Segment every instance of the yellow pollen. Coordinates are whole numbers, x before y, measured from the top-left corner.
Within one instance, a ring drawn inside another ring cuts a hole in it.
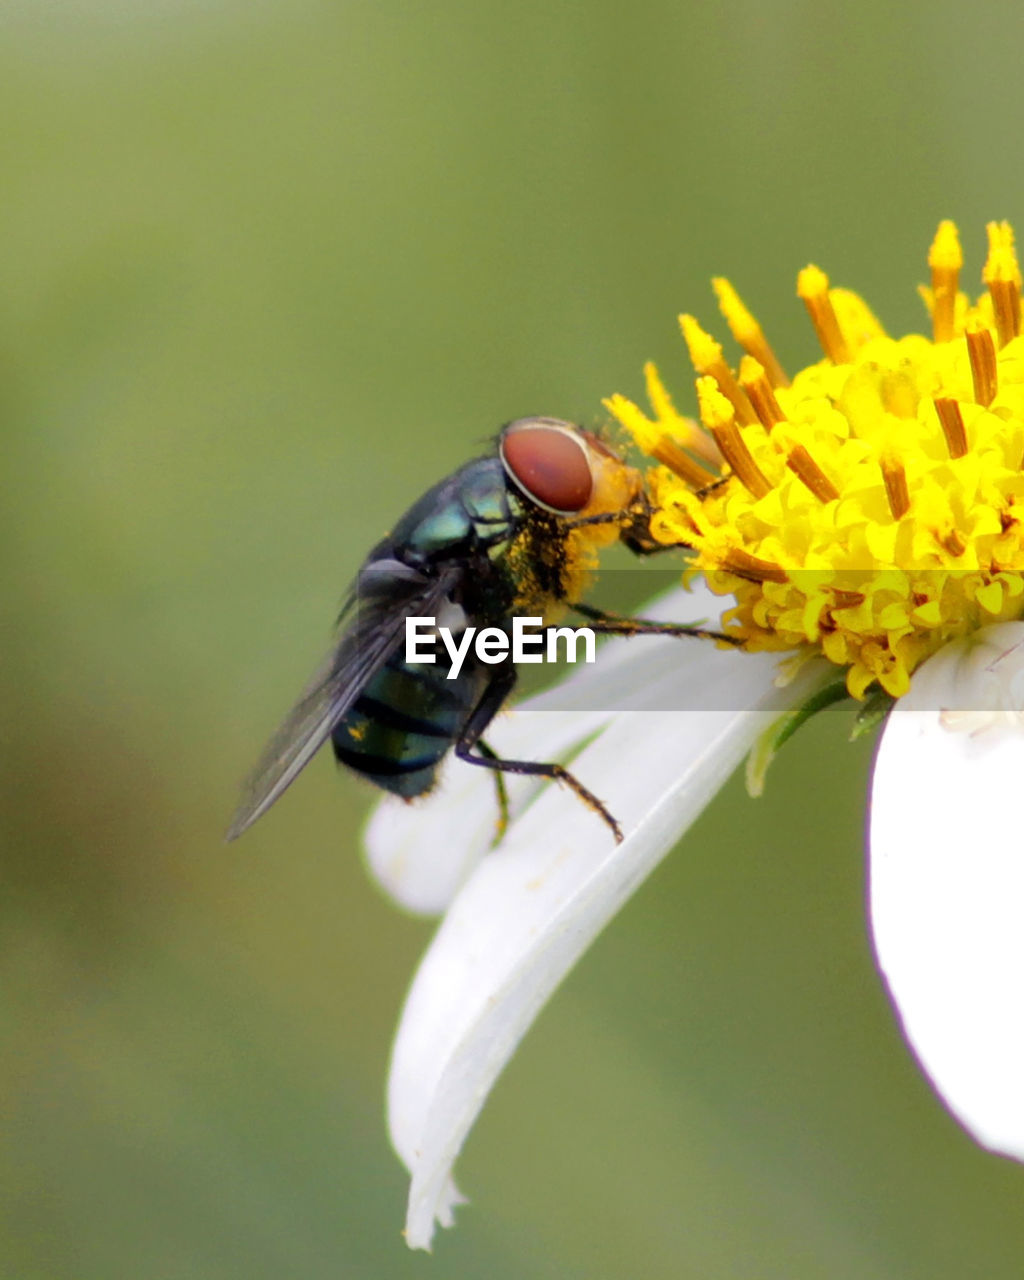
[[[958,402],[954,398],[935,398],[935,407],[945,436],[950,458],[964,457],[968,450],[966,431]]]
[[[817,267],[810,265],[798,274],[797,294],[805,304],[815,329],[823,352],[835,364],[846,364],[850,358],[848,347],[840,328],[833,304],[829,296],[828,277]]]
[[[998,387],[997,363],[994,343],[991,331],[983,326],[981,321],[975,318],[967,322],[966,337],[974,390],[975,402],[986,407],[994,400]]]
[[[898,521],[909,511],[910,501],[905,468],[899,457],[893,451],[889,450],[882,454],[879,463],[882,473],[889,507],[894,520]]]
[[[741,360],[739,374],[740,385],[746,394],[754,409],[758,419],[767,431],[771,431],[772,427],[785,419],[764,369],[756,359],[748,355]]]
[[[715,378],[705,375],[697,380],[698,401],[702,420],[711,432],[725,460],[741,482],[754,497],[764,497],[771,489],[771,484],[757,466],[744,440],[736,421],[732,406],[719,390]]]
[[[711,281],[722,313],[734,338],[747,354],[760,364],[771,386],[789,386],[789,380],[757,321],[749,311],[730,282],[722,277],[716,277]]]
[[[804,445],[797,445],[787,456],[787,465],[803,482],[806,486],[821,502],[826,503],[840,498],[839,491],[814,460]]]
[[[953,340],[957,297],[959,289],[959,275],[963,261],[957,230],[953,222],[947,220],[940,223],[929,253],[928,264],[931,270],[933,338],[936,343]]]
[[[681,323],[697,372],[697,399],[703,429],[677,412],[653,369],[646,378],[654,420],[620,395],[605,404],[644,450],[666,465],[649,472],[652,535],[661,543],[691,547],[688,573],[702,573],[726,609],[721,626],[744,649],[820,655],[844,671],[848,693],[860,699],[879,689],[897,698],[905,694],[918,665],[953,639],[989,623],[1024,617],[1024,336],[1021,332],[1021,275],[1008,225],[992,224],[980,298],[961,292],[963,257],[955,226],[941,223],[928,254],[930,333],[890,337],[864,301],[811,266],[799,273],[798,286],[825,355],[784,381],[772,367],[769,343],[728,282],[716,279],[715,288],[729,327],[745,353],[734,377],[717,342],[689,315]]]
[[[683,314],[679,317],[680,327],[687,343],[694,368],[698,374],[712,377],[718,385],[719,391],[729,400],[739,421],[744,424],[749,424],[757,420],[754,411],[724,359],[721,345],[705,332],[693,316]]]
[[[983,281],[988,288],[992,301],[1000,348],[1019,334],[1021,315],[1021,274],[1015,250],[1013,233],[1008,223],[993,223],[988,223],[989,253],[983,273]]]

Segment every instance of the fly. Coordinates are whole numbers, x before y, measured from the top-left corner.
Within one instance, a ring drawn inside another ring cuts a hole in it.
[[[405,633],[407,617],[435,617],[455,634],[471,625],[511,629],[513,616],[530,615],[551,622],[568,607],[585,616],[594,631],[607,634],[666,634],[725,638],[698,627],[619,618],[584,605],[579,601],[596,548],[619,539],[640,555],[662,549],[646,531],[650,511],[641,476],[589,431],[556,418],[534,417],[512,421],[500,431],[493,454],[470,461],[426,492],[367,556],[343,607],[337,645],[269,744],[249,781],[227,838],[236,838],[273,805],[329,738],[338,761],[381,788],[409,801],[430,791],[446,754],[495,773],[502,830],[508,818],[503,773],[545,777],[567,786],[622,839],[621,828],[604,804],[561,764],[500,758],[482,737],[517,682],[512,660],[486,664],[470,650],[455,680],[448,679],[443,665],[406,660]]]

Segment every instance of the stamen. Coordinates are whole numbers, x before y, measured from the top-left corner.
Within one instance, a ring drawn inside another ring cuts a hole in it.
[[[747,490],[756,498],[761,498],[771,491],[772,485],[758,467],[744,441],[730,403],[721,393],[713,376],[704,376],[697,379],[698,401],[702,420],[712,433],[723,457]]]
[[[742,483],[755,498],[761,498],[771,491],[772,486],[757,466],[742,439],[738,426],[734,419],[713,429],[713,433],[724,458]]]
[[[806,306],[824,354],[835,364],[849,363],[850,355],[846,341],[842,333],[831,301],[828,295],[828,277],[818,268],[812,265],[803,269],[798,275],[797,293]]]
[[[660,423],[652,422],[626,397],[617,394],[604,401],[604,405],[632,436],[638,448],[666,466],[687,484],[699,489],[715,481],[716,476],[687,454],[682,445],[663,429]]]
[[[814,460],[804,445],[797,445],[787,456],[787,465],[819,500],[824,503],[838,499],[839,491]]]
[[[941,536],[936,534],[937,538],[940,543],[952,556],[957,557],[963,554],[966,547],[966,542],[957,530],[953,529]]]
[[[749,355],[743,357],[740,364],[739,375],[740,385],[748,397],[759,420],[767,432],[771,432],[773,426],[784,420],[784,416],[775,396],[774,391],[764,369],[758,360]]]
[[[759,362],[772,386],[789,386],[789,381],[772,348],[767,341],[759,324],[746,307],[733,287],[727,279],[719,277],[712,280],[712,285],[719,303],[720,308],[734,338],[747,354]]]
[[[929,252],[928,263],[931,270],[933,338],[936,343],[950,341],[954,338],[955,309],[958,292],[959,274],[963,259],[956,226],[952,221],[945,220],[940,223]]]
[[[990,330],[979,321],[975,319],[968,322],[966,330],[966,338],[973,379],[975,398],[977,403],[987,407],[994,400],[998,386],[997,364],[993,339]]]
[[[758,420],[754,410],[723,357],[721,345],[703,330],[695,318],[690,315],[680,315],[679,320],[683,335],[689,349],[691,360],[698,375],[710,376],[717,382],[719,391],[729,400],[739,421],[746,426]]]
[[[989,252],[982,276],[991,296],[997,331],[1001,347],[1018,335],[1021,321],[1021,274],[1014,246],[1013,233],[1008,223],[994,223],[988,223]]]
[[[758,582],[769,581],[779,583],[789,582],[787,574],[778,564],[756,557],[739,547],[730,547],[719,561],[723,569],[749,581]]]
[[[721,464],[721,456],[713,440],[696,421],[678,413],[667,390],[662,382],[653,362],[647,362],[644,367],[646,390],[649,401],[659,421],[671,424],[673,429],[670,437],[705,460],[716,470]]]
[[[715,482],[718,477],[689,456],[676,441],[665,434],[650,447],[644,450],[695,489],[702,489]]]
[[[934,400],[935,407],[945,436],[950,457],[955,459],[965,456],[968,450],[968,446],[965,428],[959,404],[954,398],[941,397]]]
[[[894,520],[899,521],[909,509],[910,501],[905,469],[901,459],[892,449],[884,451],[879,460],[886,491],[888,503]]]

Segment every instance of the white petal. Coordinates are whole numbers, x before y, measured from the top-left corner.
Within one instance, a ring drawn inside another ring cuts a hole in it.
[[[914,676],[911,689],[890,716],[879,747],[873,780],[870,831],[870,899],[875,948],[909,1042],[948,1108],[984,1146],[1024,1159],[1024,825],[1021,820],[1021,796],[1024,785],[1024,730],[1019,712],[1024,705],[1024,623],[1007,623],[988,628],[932,657]]]
[[[601,797],[623,824],[627,839],[616,847],[601,821],[561,788],[547,786],[515,824],[500,848],[484,859],[452,905],[419,970],[406,1003],[395,1046],[389,1085],[389,1117],[393,1143],[412,1173],[406,1237],[412,1247],[429,1247],[436,1221],[448,1226],[458,1196],[450,1174],[455,1158],[494,1081],[541,1007],[592,939],[658,863],[729,774],[781,703],[804,696],[819,673],[810,670],[782,696],[771,687],[776,665],[773,656],[722,652],[705,646],[700,683],[705,691],[716,677],[727,687],[731,707],[746,699],[745,710],[622,713],[573,763],[574,772]],[[679,691],[662,688],[662,705],[672,705]],[[688,670],[676,664],[676,682]]]
[[[723,685],[726,670],[712,645],[697,640],[645,637],[614,640],[601,646],[595,664],[578,666],[565,681],[501,716],[488,731],[487,740],[504,757],[563,761],[621,710],[679,706],[684,688],[699,691],[703,707],[734,707],[737,695]],[[369,869],[386,892],[408,911],[428,915],[442,912],[494,842],[498,817],[493,779],[484,771],[450,758],[444,765],[439,786],[426,798],[408,804],[390,796],[383,798],[371,816],[363,836]],[[699,583],[691,592],[676,587],[644,607],[643,616],[658,620],[710,620],[714,626],[723,607],[730,604]],[[513,818],[538,794],[543,784],[536,779],[506,777]],[[685,664],[690,677],[684,686],[679,683],[680,664]],[[665,682],[674,690],[666,702]]]
[[[369,869],[383,889],[402,907],[417,914],[432,915],[442,913],[496,839],[498,811],[494,778],[487,772],[451,758],[445,761],[438,786],[425,798],[408,803],[389,796],[380,800],[364,831],[364,845]],[[487,732],[487,742],[504,757],[549,760],[562,759],[610,719],[606,713],[533,711],[526,704],[503,715]],[[515,816],[541,787],[541,780],[507,775],[506,784],[511,816]]]

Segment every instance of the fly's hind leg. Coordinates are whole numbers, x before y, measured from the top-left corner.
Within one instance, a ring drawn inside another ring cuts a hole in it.
[[[499,815],[495,839],[495,843],[499,843],[507,831],[509,820],[509,809],[507,789],[503,775],[498,767],[493,767],[493,774],[496,790]],[[501,759],[496,753],[481,737],[476,744],[482,760],[474,760],[470,757],[470,762],[485,764],[489,761],[493,764]],[[456,747],[456,755],[460,754]]]
[[[648,635],[663,635],[715,640],[734,645],[742,643],[738,638],[719,631],[705,628],[700,623],[690,624],[663,622],[614,614],[583,603],[573,603],[572,609],[590,622],[595,633],[623,636]]]
[[[490,769],[496,773],[510,773],[546,778],[567,785],[583,803],[600,817],[611,830],[617,842],[621,843],[623,835],[620,825],[603,803],[561,764],[503,759],[496,755],[472,754],[473,743],[464,738],[456,744],[455,753],[458,758],[472,764]],[[499,822],[498,839],[503,834],[507,821],[507,810]],[[499,781],[499,796],[504,790],[504,785]]]
[[[622,842],[623,834],[618,823],[601,801],[560,764],[503,759],[481,741],[481,737],[515,684],[515,669],[510,665],[506,668],[501,668],[487,687],[480,701],[467,722],[454,748],[456,756],[467,763],[490,769],[495,773],[499,792],[499,839],[507,823],[507,798],[501,774],[508,773],[546,778],[567,785],[584,804],[599,816],[611,830],[617,842]]]

